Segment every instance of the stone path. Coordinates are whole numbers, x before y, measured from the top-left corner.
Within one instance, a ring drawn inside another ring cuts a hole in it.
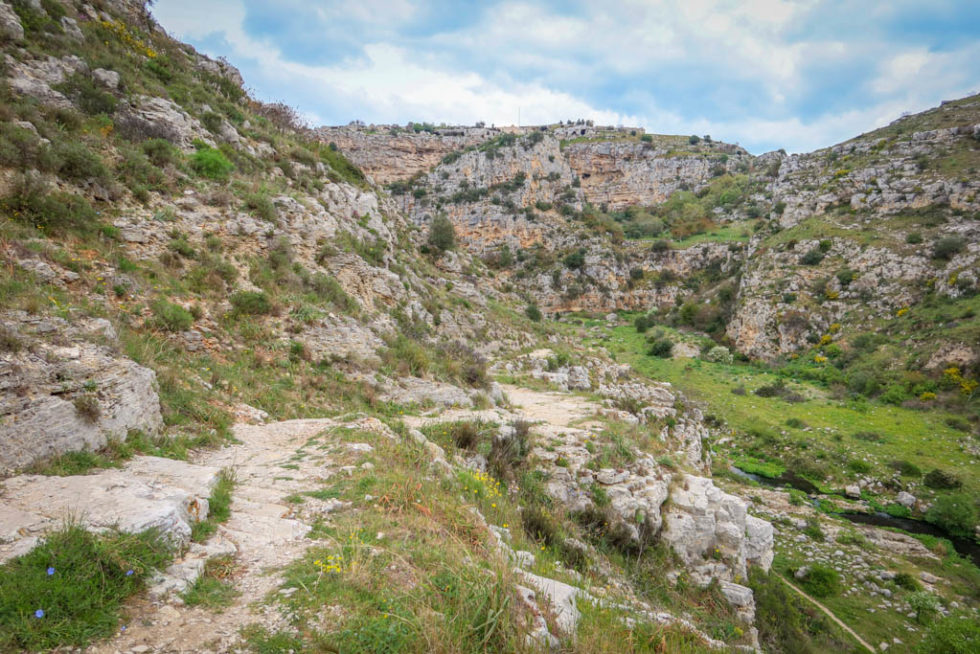
[[[262,599],[281,584],[279,568],[302,555],[312,542],[305,537],[311,527],[293,515],[294,505],[283,499],[294,493],[318,488],[333,472],[330,459],[313,447],[307,456],[297,456],[297,451],[310,440],[336,424],[330,420],[294,420],[266,425],[237,425],[233,431],[240,443],[220,449],[203,452],[195,463],[217,469],[232,469],[237,477],[231,516],[209,543],[226,541],[233,545],[239,569],[232,580],[240,594],[232,605],[221,612],[171,603],[166,598],[154,599],[150,596],[139,600],[130,610],[133,618],[124,633],[88,649],[93,654],[151,652],[180,653],[226,651],[239,640],[239,630],[246,625],[259,623],[273,630],[286,624],[277,607],[263,605]],[[179,569],[187,561],[177,561],[174,566]]]

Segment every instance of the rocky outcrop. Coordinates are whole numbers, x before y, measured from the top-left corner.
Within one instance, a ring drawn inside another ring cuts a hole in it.
[[[438,130],[434,132],[422,131],[417,133],[397,126],[377,126],[363,127],[352,125],[345,127],[328,127],[317,129],[316,134],[321,141],[333,144],[377,183],[382,184],[406,180],[417,174],[427,172],[442,161],[447,155],[485,142],[502,133],[497,129],[474,127],[455,127]]]
[[[632,205],[648,206],[663,202],[677,189],[697,190],[715,176],[734,169],[741,163],[751,161],[752,156],[740,148],[719,143],[695,148],[678,144],[655,144],[641,141],[625,141],[587,140],[569,143],[562,151],[569,165],[580,179],[584,196],[596,206],[603,205],[612,210],[620,210]]]
[[[25,553],[32,548],[45,533],[73,520],[92,530],[118,529],[131,534],[154,528],[179,548],[190,541],[192,524],[208,517],[208,498],[219,474],[216,468],[156,457],[136,457],[122,470],[106,470],[97,474],[64,477],[27,475],[6,479],[0,492],[0,561]]]
[[[0,2],[0,38],[13,41],[20,41],[24,36],[24,31],[19,18],[11,6],[6,2]]]
[[[155,433],[162,425],[155,373],[116,353],[109,345],[115,345],[115,333],[107,321],[99,319],[82,321],[74,326],[59,318],[42,318],[11,312],[0,317],[6,351],[0,353],[0,471],[9,471],[64,452],[104,447],[109,440],[125,440],[130,430]]]
[[[715,577],[727,582],[747,578],[747,565],[757,565],[768,571],[773,557],[773,530],[770,523],[747,515],[747,506],[745,500],[722,491],[708,478],[685,475],[682,480],[671,486],[670,503],[664,513],[664,528],[661,536],[683,560],[692,576],[704,583]]]

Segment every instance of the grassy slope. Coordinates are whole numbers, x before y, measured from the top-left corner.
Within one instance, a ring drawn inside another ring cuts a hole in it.
[[[725,420],[741,442],[752,439],[747,436],[750,430],[766,430],[781,433],[780,445],[794,447],[794,453],[807,452],[815,456],[825,456],[833,485],[840,486],[851,477],[842,467],[833,463],[838,456],[847,461],[856,458],[867,459],[873,464],[872,473],[884,478],[891,477],[890,461],[900,459],[911,461],[924,471],[939,467],[957,472],[971,492],[980,493],[980,479],[973,459],[959,447],[964,435],[945,424],[946,413],[926,412],[875,403],[850,403],[831,399],[824,389],[806,382],[792,384],[809,399],[800,403],[790,403],[781,399],[757,397],[751,391],[778,380],[776,375],[761,368],[745,364],[718,364],[696,359],[662,359],[645,355],[648,348],[645,337],[631,327],[616,327],[604,343],[619,360],[630,363],[640,372],[652,378],[671,382],[689,397],[704,404],[707,412]],[[885,438],[881,443],[853,439],[853,434],[868,431],[880,433]],[[803,421],[811,428],[805,431],[787,426],[786,421],[793,418]],[[741,386],[750,391],[746,395],[734,395],[731,390]]]

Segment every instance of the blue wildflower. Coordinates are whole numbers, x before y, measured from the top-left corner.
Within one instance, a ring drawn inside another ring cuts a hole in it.
[[[34,614],[36,618],[40,619],[44,617],[45,613],[43,609],[37,609]]]
[[[134,573],[135,572],[131,569],[130,569],[125,573],[127,577],[128,576],[132,576]]]
[[[46,571],[47,575],[50,576],[54,575],[55,573],[55,568],[52,567],[48,567]]]

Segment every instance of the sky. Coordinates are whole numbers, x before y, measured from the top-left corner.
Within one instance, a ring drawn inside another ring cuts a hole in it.
[[[600,124],[638,126],[654,133],[706,135],[741,145],[755,154],[781,148],[791,152],[809,152],[888,124],[907,111],[916,112],[980,90],[980,3],[976,0],[550,0],[453,2],[445,0],[156,0],[152,13],[169,34],[212,56],[223,56],[240,69],[254,98],[293,105],[311,125],[341,125],[356,120],[377,124],[417,122],[460,124],[530,125],[585,118]]]

